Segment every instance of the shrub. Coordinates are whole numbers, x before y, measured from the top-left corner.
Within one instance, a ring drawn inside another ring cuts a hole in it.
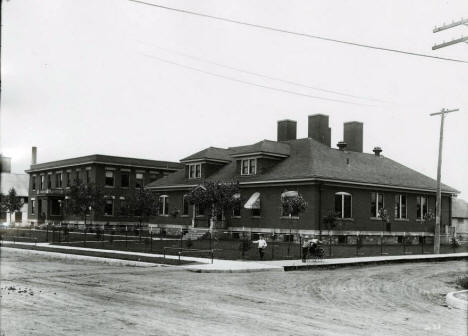
[[[468,276],[462,276],[458,278],[457,277],[456,284],[464,289],[468,289]]]
[[[456,237],[452,237],[450,242],[450,246],[455,249],[456,248],[460,247],[460,243],[458,239]]]

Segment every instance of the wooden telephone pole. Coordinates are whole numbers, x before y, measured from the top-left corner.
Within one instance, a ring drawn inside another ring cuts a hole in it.
[[[451,110],[447,109],[443,109],[439,112],[430,114],[430,116],[439,115],[441,116],[440,134],[439,143],[438,163],[437,174],[437,178],[436,213],[435,221],[434,242],[434,254],[440,254],[440,234],[441,212],[441,170],[442,158],[443,138],[443,134],[445,114],[449,113],[459,111],[459,109],[453,109]]]

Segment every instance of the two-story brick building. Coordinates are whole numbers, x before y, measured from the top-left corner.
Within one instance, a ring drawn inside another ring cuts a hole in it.
[[[93,224],[130,224],[135,223],[136,219],[127,213],[125,204],[127,196],[131,191],[144,186],[161,178],[170,173],[182,168],[181,164],[172,162],[110,156],[104,155],[93,155],[43,163],[36,163],[36,149],[33,147],[33,157],[30,169],[26,171],[29,175],[29,211],[28,216],[30,224],[35,225],[39,223],[58,223],[64,221],[81,224],[83,220],[64,216],[63,209],[66,190],[78,179],[86,183],[92,183],[102,190],[105,198],[104,210],[100,213],[93,213],[89,219]]]
[[[160,215],[151,219],[152,227],[158,228],[189,229],[193,227],[208,227],[209,215],[189,204],[184,197],[191,189],[206,180],[217,181],[238,181],[240,188],[241,207],[219,219],[216,227],[226,231],[285,234],[290,232],[304,234],[317,234],[326,230],[323,218],[330,213],[336,213],[342,225],[334,230],[334,234],[352,234],[375,235],[385,231],[397,235],[406,232],[431,235],[434,230],[434,221],[425,220],[426,213],[435,211],[436,181],[382,155],[382,148],[375,147],[372,154],[363,152],[363,124],[359,122],[344,123],[343,141],[338,143],[338,148],[331,148],[331,132],[327,115],[310,115],[308,121],[308,138],[296,139],[296,121],[288,120],[278,121],[278,141],[264,140],[251,145],[227,148],[210,147],[181,160],[186,167],[146,186],[160,195],[161,208]],[[284,216],[280,198],[300,193],[308,203],[308,208],[297,216]],[[454,189],[442,184],[442,227],[450,224],[451,196],[458,192]],[[388,222],[384,222],[379,216],[379,209],[385,209],[389,216]]]

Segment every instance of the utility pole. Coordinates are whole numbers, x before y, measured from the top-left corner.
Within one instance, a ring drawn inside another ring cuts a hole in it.
[[[441,169],[442,159],[443,137],[444,123],[445,115],[448,113],[459,111],[459,108],[450,110],[443,108],[440,112],[432,113],[429,116],[440,115],[441,117],[440,133],[439,144],[438,163],[437,174],[437,183],[436,206],[435,228],[434,235],[434,254],[440,254],[440,234],[441,212]]]
[[[451,23],[446,25],[445,23],[441,26],[440,27],[436,27],[433,29],[433,33],[436,33],[449,29],[462,25],[468,26],[468,19],[464,19],[462,18],[461,20],[454,22]],[[435,45],[431,49],[434,50],[442,48],[459,43],[463,42],[468,43],[468,36],[463,36],[457,39],[452,39],[451,41],[447,42],[444,41],[443,43]]]

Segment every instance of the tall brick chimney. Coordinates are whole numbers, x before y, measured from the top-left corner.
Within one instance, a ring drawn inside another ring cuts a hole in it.
[[[329,126],[329,116],[321,114],[316,114],[308,116],[308,137],[318,141],[330,147],[331,145],[331,129]]]
[[[344,132],[343,139],[347,144],[347,150],[357,152],[363,152],[363,123],[356,121],[344,122]]]
[[[277,130],[277,141],[282,141],[295,140],[297,136],[297,122],[293,120],[285,119],[286,120],[282,120],[278,121]]]
[[[37,163],[37,147],[33,146],[35,147],[32,147],[31,166],[32,165],[38,164]]]

